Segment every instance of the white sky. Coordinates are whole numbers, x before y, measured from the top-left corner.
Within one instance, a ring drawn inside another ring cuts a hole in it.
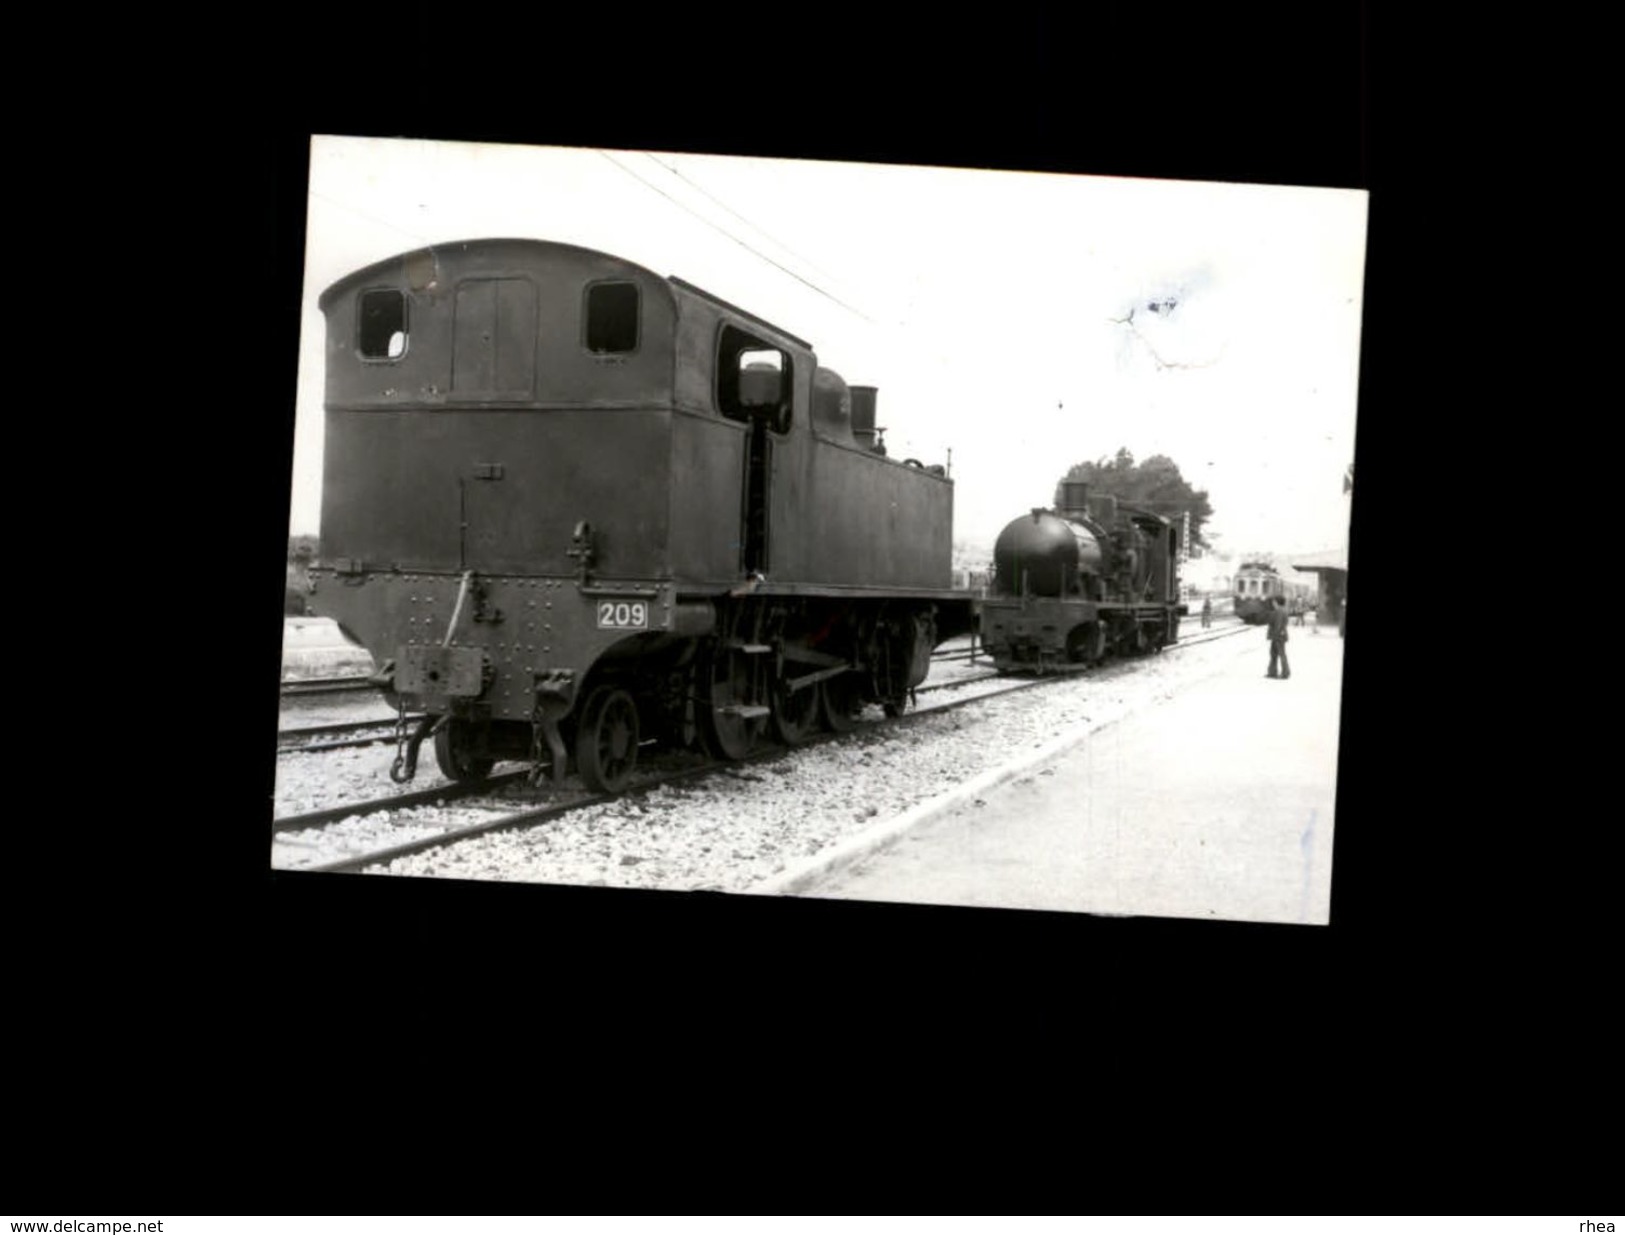
[[[592,247],[687,280],[812,342],[821,363],[853,383],[879,386],[878,414],[891,455],[941,463],[952,448],[957,538],[986,549],[1009,519],[1049,500],[1067,466],[1128,448],[1138,458],[1167,453],[1195,486],[1209,490],[1221,552],[1304,552],[1344,544],[1348,511],[1341,476],[1353,457],[1367,202],[1365,191],[1102,178],[950,169],[318,136],[312,149],[291,520],[293,533],[319,532],[324,320],[316,305],[321,290],[361,265],[427,244],[491,236],[540,238]]]

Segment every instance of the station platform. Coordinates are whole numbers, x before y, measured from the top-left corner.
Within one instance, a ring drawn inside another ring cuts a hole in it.
[[[1267,679],[1268,647],[1263,629],[1235,638],[1236,654],[1216,673],[1173,697],[1104,727],[1047,764],[907,833],[888,848],[803,890],[803,895],[868,900],[1219,920],[1325,925],[1329,917],[1343,642],[1333,626],[1290,628],[1290,679]]]

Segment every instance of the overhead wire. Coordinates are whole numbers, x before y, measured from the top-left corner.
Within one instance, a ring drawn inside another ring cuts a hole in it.
[[[600,155],[631,177],[751,253],[872,326],[881,326],[894,347],[917,352],[921,347],[909,330],[906,322],[899,320],[882,323],[838,295],[780,262],[680,199],[667,192],[606,151],[597,150]],[[835,280],[834,276],[723,201],[680,171],[649,152],[639,151],[649,160],[668,172],[732,217],[825,278]],[[949,355],[930,347],[931,354],[939,365],[951,364]]]
[[[315,190],[309,190],[309,197],[320,200],[356,216],[388,228],[412,239],[425,246],[430,243],[427,237],[418,232]]]
[[[733,217],[743,223],[810,268],[827,279],[833,280],[837,278],[757,224],[728,205],[680,170],[649,152],[641,152],[651,161],[684,182]]]
[[[610,155],[607,151],[599,150],[599,154],[623,172],[759,258],[800,282],[815,292],[866,321],[874,322],[867,314],[751,245],[719,224],[636,173],[632,169]]]

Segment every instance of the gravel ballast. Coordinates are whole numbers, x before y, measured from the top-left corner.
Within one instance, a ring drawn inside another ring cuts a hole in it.
[[[663,786],[596,805],[534,827],[495,832],[369,868],[368,873],[676,890],[750,891],[803,867],[817,855],[858,838],[954,788],[1044,747],[1065,731],[1091,731],[1219,671],[1240,655],[1256,655],[1262,639],[1244,633],[1155,655],[895,725],[875,721],[838,740],[689,782]],[[535,802],[494,800],[363,816],[324,829],[279,837],[272,865],[294,868],[487,820],[504,811],[585,796],[573,781]],[[390,793],[391,747],[279,757],[276,812],[280,816]],[[441,782],[426,748],[414,789]],[[971,675],[969,667],[943,666],[931,683]],[[940,700],[961,696],[950,690],[919,697],[922,714]],[[975,683],[965,691],[992,690],[998,683]]]

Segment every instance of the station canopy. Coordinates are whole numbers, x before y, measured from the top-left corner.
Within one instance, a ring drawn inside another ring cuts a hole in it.
[[[1315,553],[1292,557],[1290,563],[1294,570],[1307,572],[1331,571],[1347,573],[1347,553],[1345,549],[1330,549]]]

